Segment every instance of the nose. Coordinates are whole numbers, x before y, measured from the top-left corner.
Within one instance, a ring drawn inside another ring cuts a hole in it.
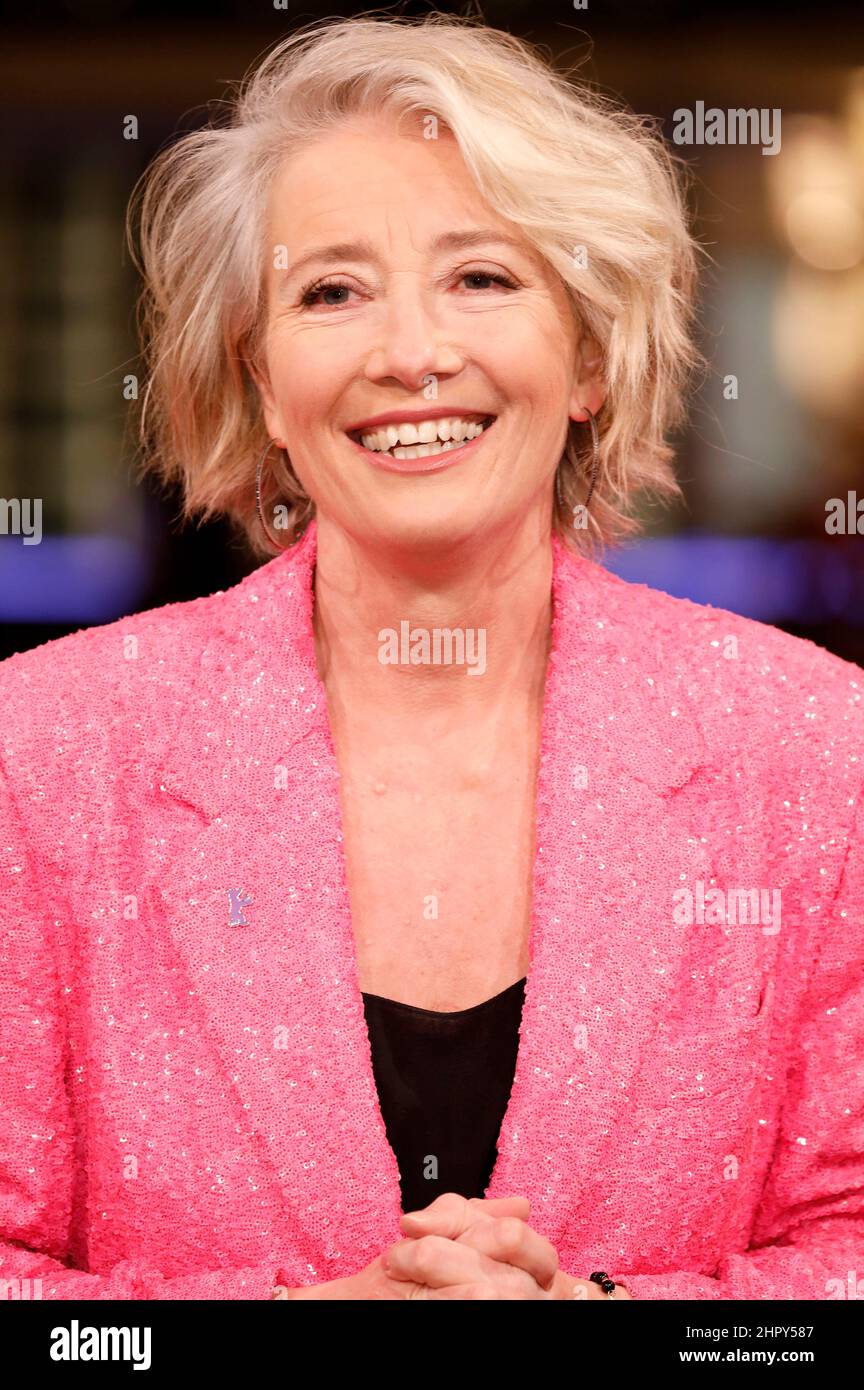
[[[448,341],[441,319],[418,286],[406,282],[391,292],[380,326],[378,338],[366,361],[365,374],[367,379],[378,384],[395,381],[412,392],[426,388],[430,381],[454,375],[462,369],[463,357]]]

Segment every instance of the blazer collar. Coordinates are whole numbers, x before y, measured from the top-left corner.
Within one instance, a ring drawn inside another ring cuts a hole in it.
[[[398,1170],[377,1103],[345,879],[337,767],[323,688],[316,671],[312,618],[317,530],[314,521],[298,544],[252,574],[212,606],[213,626],[183,693],[185,716],[154,776],[170,839],[167,878],[153,905],[169,929],[250,1129],[261,1137],[290,1209],[296,1205],[307,1233],[304,1258],[322,1279],[322,1244],[309,1233],[334,1220],[333,1193],[345,1195],[338,1218],[372,1259],[384,1240],[400,1239]],[[553,1242],[562,1238],[580,1203],[601,1199],[605,1140],[668,997],[669,978],[681,953],[681,931],[672,924],[672,886],[712,876],[703,846],[675,808],[675,794],[705,757],[698,721],[676,679],[631,613],[633,589],[553,539],[553,627],[541,735],[530,957],[516,1071],[488,1195],[525,1194],[532,1202],[532,1220]],[[243,899],[243,925],[231,925],[230,908]]]
[[[317,672],[313,626],[317,525],[313,519],[300,541],[229,590],[212,610],[213,630],[193,666],[184,692],[188,714],[162,757],[165,786],[212,817],[243,805],[252,812],[261,795],[261,755],[291,749],[314,733],[329,734],[325,691]],[[685,695],[678,693],[675,673],[667,672],[659,651],[652,651],[632,612],[634,587],[612,576],[602,566],[572,552],[553,534],[553,630],[546,689],[546,721],[573,713],[560,705],[577,698],[581,712],[579,723],[592,750],[595,772],[616,767],[659,792],[682,785],[700,759],[703,745]]]

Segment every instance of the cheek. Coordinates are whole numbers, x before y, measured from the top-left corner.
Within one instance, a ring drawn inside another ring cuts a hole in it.
[[[335,334],[326,342],[323,335],[316,339],[299,335],[294,339],[275,344],[271,356],[271,379],[281,414],[287,423],[303,426],[318,422],[333,413],[334,403],[345,379]]]
[[[563,355],[557,355],[546,346],[532,355],[526,352],[502,364],[495,376],[511,402],[524,405],[532,419],[532,431],[538,439],[551,438],[559,430],[561,421],[568,413],[570,394],[570,380],[565,372],[566,362]]]
[[[503,317],[495,326],[495,333],[490,335],[488,321],[480,338],[479,360],[486,363],[512,398],[520,396],[554,412],[558,405],[569,396],[574,347],[562,330],[560,319],[551,310],[529,309]]]

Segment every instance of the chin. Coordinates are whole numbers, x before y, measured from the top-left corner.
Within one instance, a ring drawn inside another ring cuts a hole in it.
[[[364,524],[359,510],[353,514],[346,528],[367,542],[372,541],[386,548],[404,549],[415,557],[426,552],[431,557],[461,544],[475,543],[485,528],[484,518],[463,499],[447,504],[430,505],[429,500],[408,503],[407,499],[398,505],[384,502]]]

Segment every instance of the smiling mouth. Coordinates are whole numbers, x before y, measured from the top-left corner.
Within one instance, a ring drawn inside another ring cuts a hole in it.
[[[396,459],[412,459],[428,457],[460,448],[482,434],[496,420],[495,416],[477,417],[454,417],[413,424],[397,424],[380,426],[375,429],[347,432],[350,439],[372,452],[384,454]]]

